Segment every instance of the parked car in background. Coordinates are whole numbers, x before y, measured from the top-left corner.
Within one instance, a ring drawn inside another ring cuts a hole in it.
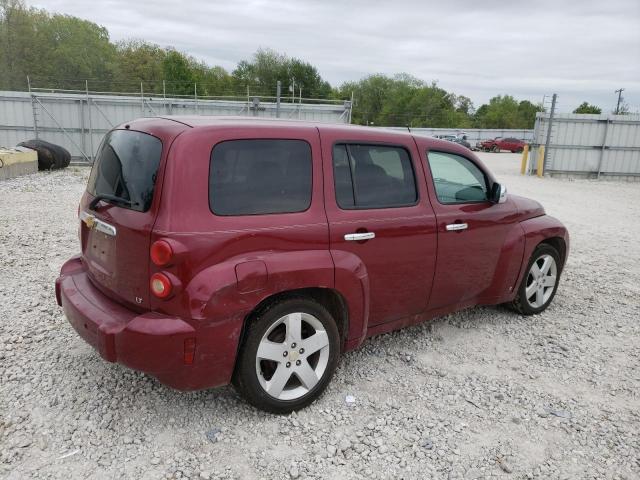
[[[456,143],[465,147],[472,151],[472,146],[468,141],[466,135],[462,134],[455,135],[453,134],[448,134],[446,135],[435,135],[434,138],[442,139]]]
[[[78,209],[80,253],[64,263],[55,285],[56,297],[74,330],[106,360],[145,372],[181,391],[208,388],[232,383],[248,402],[267,411],[285,414],[315,401],[329,383],[342,353],[359,347],[367,338],[473,306],[503,304],[526,316],[544,311],[554,298],[569,249],[568,231],[536,201],[509,194],[472,152],[455,143],[394,131],[352,126],[196,116],[139,119],[115,128],[104,137]]]
[[[477,143],[476,146],[479,150],[486,151],[499,152],[502,150],[507,150],[513,153],[521,153],[527,143],[522,140],[510,137],[505,138],[501,137],[496,137],[496,138],[483,141]]]

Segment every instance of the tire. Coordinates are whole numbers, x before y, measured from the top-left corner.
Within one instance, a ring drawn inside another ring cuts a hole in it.
[[[521,153],[523,152],[523,148],[521,147],[517,148],[514,152],[515,153]]]
[[[552,301],[556,293],[559,284],[562,267],[562,263],[558,251],[553,247],[547,244],[541,244],[534,251],[527,265],[526,272],[519,287],[515,299],[508,306],[517,312],[523,315],[532,315],[540,313],[546,309]],[[543,276],[536,278],[536,273],[534,263]],[[552,276],[554,278],[553,285],[550,284],[550,280],[546,279]],[[549,263],[547,268],[545,262],[551,259],[554,261]]]
[[[306,298],[294,297],[273,304],[250,319],[244,342],[240,350],[232,383],[240,395],[255,407],[272,413],[283,414],[306,407],[320,396],[330,381],[339,361],[340,349],[340,337],[336,323],[330,313],[321,304]]]
[[[33,139],[17,144],[20,146],[26,147],[36,151],[38,154],[38,170],[48,170],[65,168],[70,164],[71,156],[69,152],[61,146],[37,139]]]
[[[491,151],[495,153],[499,153],[500,151],[500,147],[499,149],[498,145],[495,145],[491,147]]]

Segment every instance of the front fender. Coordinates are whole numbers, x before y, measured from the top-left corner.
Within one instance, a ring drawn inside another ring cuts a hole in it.
[[[524,233],[525,244],[524,253],[516,285],[520,285],[527,265],[535,248],[543,241],[553,238],[560,238],[564,243],[564,258],[561,258],[563,268],[566,263],[568,257],[570,244],[569,234],[566,228],[560,221],[553,217],[548,215],[544,215],[520,222]],[[514,291],[514,297],[516,288],[515,286]]]

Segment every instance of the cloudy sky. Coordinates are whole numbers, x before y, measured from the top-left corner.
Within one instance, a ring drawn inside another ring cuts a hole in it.
[[[322,76],[334,85],[373,73],[393,74],[404,71],[427,81],[437,81],[441,87],[458,94],[469,96],[477,107],[494,95],[507,93],[539,103],[545,94],[558,93],[560,111],[569,111],[585,100],[600,106],[606,111],[615,108],[616,88],[625,88],[624,96],[632,111],[640,111],[640,0],[451,0],[443,1],[399,0],[379,2],[372,0],[253,0],[218,1],[184,0],[166,3],[148,0],[48,0],[26,1],[30,5],[87,19],[107,27],[113,40],[140,38],[166,46],[173,46],[211,64],[233,69],[238,61],[249,58],[258,47],[267,47],[310,62],[318,68]]]

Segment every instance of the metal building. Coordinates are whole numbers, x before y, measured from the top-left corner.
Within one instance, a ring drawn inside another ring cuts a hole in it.
[[[595,178],[613,178],[640,181],[640,115],[572,114],[554,114],[549,133],[549,114],[538,112],[535,124],[531,159],[537,158],[540,148],[546,144],[547,134],[551,134],[544,167],[544,175]]]

